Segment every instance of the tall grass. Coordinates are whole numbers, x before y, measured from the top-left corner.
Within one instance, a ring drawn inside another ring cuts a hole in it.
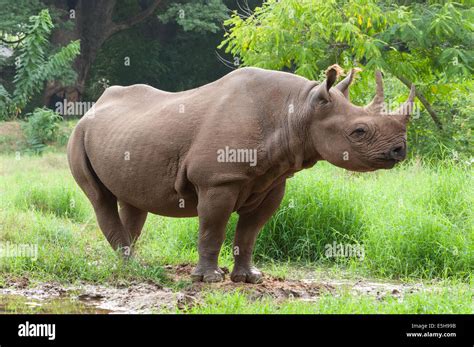
[[[286,196],[279,211],[265,227],[257,245],[257,256],[262,259],[269,257],[283,259],[289,258],[307,261],[341,261],[341,258],[327,259],[324,253],[326,244],[337,242],[364,245],[365,257],[361,265],[377,275],[392,277],[411,276],[418,277],[457,276],[468,277],[474,269],[474,223],[472,210],[474,195],[470,168],[448,162],[436,164],[412,162],[390,171],[383,171],[367,174],[354,174],[332,167],[325,163],[307,171],[299,173],[289,184]],[[357,259],[342,258],[342,261],[361,262]]]

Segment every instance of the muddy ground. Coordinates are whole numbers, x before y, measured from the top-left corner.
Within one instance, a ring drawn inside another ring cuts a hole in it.
[[[365,280],[318,280],[309,278],[296,280],[275,278],[267,275],[263,284],[252,284],[232,283],[227,275],[224,282],[215,284],[191,283],[188,278],[193,267],[189,263],[175,266],[165,266],[172,281],[183,283],[183,289],[179,290],[164,287],[153,283],[139,282],[129,284],[125,286],[112,286],[85,284],[66,286],[56,283],[41,283],[32,285],[27,278],[14,278],[8,280],[5,288],[0,288],[0,313],[21,313],[26,312],[41,313],[152,313],[167,312],[186,309],[195,305],[199,305],[205,293],[211,290],[226,292],[238,290],[245,292],[249,298],[255,300],[266,297],[270,297],[276,301],[291,300],[304,300],[308,301],[317,300],[321,294],[328,294],[337,296],[342,290],[347,290],[356,295],[369,295],[381,300],[386,296],[393,296],[401,298],[407,293],[411,293],[424,289],[423,284],[408,284],[392,282],[377,282]]]

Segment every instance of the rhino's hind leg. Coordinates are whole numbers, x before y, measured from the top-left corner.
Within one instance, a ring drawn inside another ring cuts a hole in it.
[[[140,235],[144,224],[146,220],[147,216],[147,212],[139,209],[123,201],[119,201],[119,207],[120,205],[119,214],[120,218],[125,230],[131,236],[132,245],[136,242]]]
[[[198,243],[199,260],[198,264],[190,276],[194,282],[198,281],[211,282],[221,282],[224,278],[224,273],[218,266],[218,259],[221,247],[225,237],[225,229],[231,214],[235,205],[237,195],[233,188],[226,187],[202,189],[198,192],[199,237]]]
[[[244,214],[240,214],[236,230],[234,242],[234,267],[231,276],[231,281],[236,282],[261,283],[263,280],[262,274],[256,267],[252,266],[252,254],[257,235],[262,227],[278,208],[284,195],[285,187],[284,183],[270,191],[260,205],[254,210]]]
[[[84,142],[84,134],[80,123],[71,135],[68,145],[68,159],[72,174],[78,184],[91,202],[93,207],[101,230],[112,247],[116,250],[121,250],[126,257],[130,254],[131,238],[130,234],[126,232],[119,217],[116,198],[101,182],[93,170],[85,151]]]

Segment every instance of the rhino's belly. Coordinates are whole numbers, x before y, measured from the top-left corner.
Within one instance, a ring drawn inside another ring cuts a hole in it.
[[[197,216],[197,204],[196,200],[183,199],[176,194],[173,194],[165,196],[161,191],[161,194],[150,196],[147,200],[141,197],[126,195],[128,196],[117,196],[118,199],[126,202],[142,210],[158,215],[170,217],[193,217]]]
[[[115,197],[120,201],[124,201],[142,210],[163,216],[176,217],[190,217],[197,216],[197,198],[193,197],[191,192],[185,197],[180,196],[176,191],[174,187],[174,177],[167,176],[165,170],[156,169],[147,171],[146,166],[141,170],[128,171],[126,165],[122,168],[116,167],[112,171],[99,169],[96,173],[100,180]],[[143,172],[148,172],[150,175],[144,175]]]

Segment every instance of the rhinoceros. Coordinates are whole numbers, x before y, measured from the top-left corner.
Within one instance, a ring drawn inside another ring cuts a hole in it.
[[[192,281],[219,282],[225,278],[217,263],[229,218],[234,211],[239,215],[234,242],[234,266],[229,278],[235,282],[261,283],[263,274],[252,264],[253,248],[259,231],[278,208],[284,195],[286,180],[295,173],[324,160],[344,169],[363,172],[391,168],[406,157],[406,127],[412,108],[415,91],[413,85],[407,102],[390,114],[384,111],[382,75],[376,70],[376,93],[372,102],[363,108],[349,102],[349,87],[357,71],[353,69],[343,80],[335,84],[343,69],[334,64],[326,70],[326,79],[320,83],[289,73],[248,67],[235,70],[216,81],[195,89],[174,93],[162,91],[146,85],[114,86],[107,88],[95,104],[78,123],[70,138],[67,150],[69,165],[74,178],[92,204],[101,230],[112,247],[128,257],[149,213],[172,217],[199,217],[198,263],[191,275]]]

